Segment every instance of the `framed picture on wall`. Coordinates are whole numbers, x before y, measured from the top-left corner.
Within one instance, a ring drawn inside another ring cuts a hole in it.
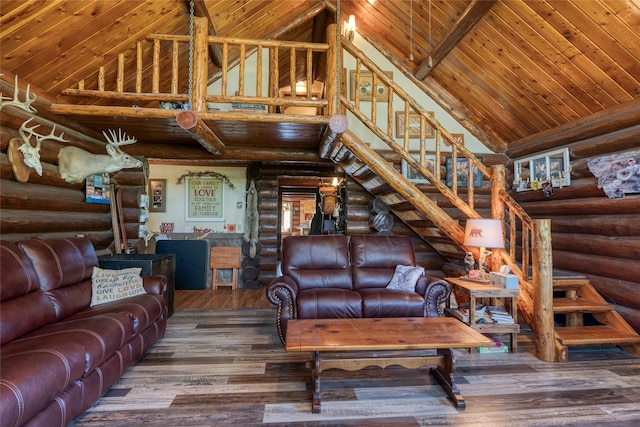
[[[409,117],[408,124],[409,138],[420,138],[421,122],[421,117],[418,113],[410,112]],[[396,138],[404,138],[405,120],[405,111],[395,111],[396,134]],[[427,122],[425,122],[425,138],[435,138],[435,129]],[[434,112],[428,112],[429,116],[433,118],[434,116]]]
[[[166,185],[167,179],[149,179],[149,212],[166,212]]]
[[[360,71],[360,80],[359,85],[356,89],[356,70],[350,70],[350,77],[351,86],[350,95],[350,100],[354,101],[356,90],[359,92],[359,97],[360,101],[372,101],[372,95],[375,91],[376,97],[376,101],[381,102],[388,102],[389,94],[388,86],[384,84],[378,79],[375,90],[373,87],[373,77],[371,72],[367,71]],[[384,72],[387,77],[393,79],[393,72]]]
[[[424,176],[411,166],[403,159],[401,165],[402,173],[405,178],[412,182],[417,183],[430,183]],[[426,155],[425,158],[426,167],[431,173],[435,175],[435,171],[436,155]],[[412,156],[418,160],[418,156]]]
[[[185,221],[224,221],[224,209],[225,187],[223,179],[215,177],[201,176],[199,177],[186,177],[186,194]]]
[[[456,169],[457,177],[457,188],[463,188],[468,186],[469,168],[469,160],[464,157],[457,157],[457,165]],[[446,185],[451,187],[453,183],[452,175],[453,171],[452,164],[452,157],[446,157]],[[473,185],[476,189],[482,187],[483,175],[474,165],[473,170]],[[477,157],[480,162],[482,162],[482,157]]]

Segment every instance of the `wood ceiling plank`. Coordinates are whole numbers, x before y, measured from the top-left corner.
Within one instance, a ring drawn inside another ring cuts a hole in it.
[[[565,16],[571,16],[571,21],[578,32],[570,38],[575,45],[613,80],[626,90],[629,96],[617,101],[625,102],[640,94],[638,79],[640,75],[640,41],[636,33],[635,41],[627,44],[629,49],[634,49],[633,53],[622,47],[618,40],[625,40],[632,41],[621,30],[625,28],[624,23],[620,22],[615,16],[604,13],[601,4],[597,2],[582,2],[575,4],[568,2],[553,3],[556,10]]]
[[[554,32],[553,38],[548,41],[558,46],[558,50],[564,58],[559,64],[566,68],[577,70],[589,77],[590,81],[584,81],[575,76],[569,81],[565,81],[568,87],[578,86],[576,90],[580,91],[592,91],[605,90],[611,98],[616,100],[625,99],[630,100],[628,92],[609,76],[605,70],[593,62],[586,53],[580,50],[581,41],[577,46],[575,43],[576,37],[567,38],[569,33],[576,33],[576,28],[553,7],[546,3],[540,2],[526,4],[548,23],[546,28]],[[610,103],[604,103],[591,111],[594,112],[611,105]]]
[[[46,1],[23,1],[14,3],[23,3],[16,5],[12,2],[2,2],[2,16],[0,30],[0,38],[2,41],[15,31],[29,27],[33,24],[41,20],[44,15],[49,15],[50,11],[59,8],[66,0],[50,0]],[[5,6],[10,10],[5,12]],[[15,6],[13,9],[11,6]]]
[[[562,112],[563,121],[567,121],[584,114],[589,114],[594,106],[593,100],[578,100],[577,97],[589,97],[580,83],[579,77],[580,70],[560,52],[564,46],[546,43],[544,38],[539,37],[539,32],[535,31],[526,23],[525,18],[509,7],[514,5],[503,3],[505,11],[500,17],[494,16],[488,16],[488,23],[499,33],[506,34],[505,43],[509,43],[513,47],[503,46],[513,55],[520,58],[521,63],[525,66],[541,69],[535,73],[541,81],[547,82],[548,91],[541,94],[545,96],[552,92],[558,94],[562,99],[561,104],[556,104],[556,108]],[[549,61],[547,54],[557,57],[556,61]],[[571,79],[567,76],[569,72],[573,73]],[[546,28],[543,24],[541,28]]]

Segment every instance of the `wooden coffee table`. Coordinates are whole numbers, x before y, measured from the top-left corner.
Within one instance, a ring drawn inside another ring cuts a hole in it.
[[[322,371],[333,368],[354,371],[369,366],[377,366],[383,368],[393,365],[414,369],[426,366],[432,366],[430,372],[452,400],[456,408],[465,409],[465,402],[456,385],[453,376],[457,362],[453,349],[458,348],[472,348],[493,345],[491,340],[454,318],[358,318],[354,319],[296,319],[287,321],[286,351],[312,352],[314,365],[312,373],[314,384],[312,413],[320,413],[321,397],[320,375]]]

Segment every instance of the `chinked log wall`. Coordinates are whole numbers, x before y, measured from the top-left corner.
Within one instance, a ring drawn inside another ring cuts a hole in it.
[[[68,184],[61,178],[57,165],[58,151],[65,146],[74,145],[96,154],[106,154],[104,145],[94,142],[105,138],[90,131],[86,135],[70,129],[64,119],[47,113],[49,102],[39,97],[33,106],[39,111],[35,114],[27,113],[14,107],[4,107],[0,116],[0,176],[0,206],[2,213],[0,220],[0,231],[3,240],[16,241],[34,237],[41,238],[74,237],[81,234],[90,239],[98,252],[103,253],[115,250],[110,210],[109,205],[85,203],[84,184]],[[36,130],[40,134],[48,134],[56,123],[56,136],[64,131],[64,138],[70,142],[64,143],[48,140],[43,141],[40,154],[43,168],[42,177],[32,170],[28,182],[24,183],[15,180],[7,153],[10,138],[20,138],[18,130],[23,122],[34,116],[30,126],[37,123],[42,125]],[[122,198],[128,240],[132,242],[138,240],[139,211],[138,207],[138,195],[144,191],[144,174],[142,169],[128,169],[111,175],[112,182],[123,188]],[[13,93],[13,85],[6,85],[2,81],[2,94]],[[21,90],[20,99],[25,99]]]
[[[640,195],[631,195],[618,199],[609,199],[602,190],[597,188],[597,180],[589,170],[587,164],[588,160],[610,154],[636,150],[640,147],[640,99],[512,143],[506,154],[514,160],[557,148],[569,148],[571,164],[571,186],[555,190],[554,195],[546,198],[541,191],[513,193],[514,197],[533,218],[550,218],[552,227],[553,264],[555,268],[588,275],[592,283],[602,294],[616,305],[616,309],[636,330],[640,330],[640,223]]]

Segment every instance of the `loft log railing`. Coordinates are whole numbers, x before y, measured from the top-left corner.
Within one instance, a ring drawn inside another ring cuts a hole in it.
[[[421,175],[468,218],[480,218],[475,208],[474,174],[478,171],[491,182],[491,217],[502,220],[507,243],[506,250],[494,250],[492,255],[493,265],[506,264],[518,275],[523,290],[518,303],[521,312],[534,331],[538,358],[553,362],[557,345],[553,330],[550,228],[548,221],[532,220],[506,191],[504,166],[487,167],[450,133],[411,96],[343,36],[336,42],[336,25],[329,25],[327,43],[303,43],[208,36],[205,22],[195,17],[194,22],[193,73],[191,90],[195,115],[190,117],[194,137],[212,152],[221,151],[225,146],[200,122],[200,117],[248,120],[257,118],[248,113],[207,112],[207,102],[222,103],[242,102],[268,105],[271,114],[277,106],[314,106],[325,116],[260,115],[261,121],[312,121],[330,124],[329,117],[341,117],[341,113],[349,112],[412,168]],[[125,70],[126,57],[119,55],[110,68],[106,66],[98,70],[95,89],[87,89],[85,81],[78,82],[78,88],[65,90],[65,94],[135,102],[154,101],[189,102],[189,95],[184,92],[188,85],[179,85],[187,79],[178,75],[180,52],[188,51],[189,36],[153,35],[148,38],[153,45],[152,66],[143,67],[142,54],[143,46],[139,43],[136,49],[136,70]],[[477,255],[477,248],[464,248],[464,233],[459,224],[391,166],[381,156],[346,129],[346,122],[339,126],[330,126],[321,144],[320,155],[328,158],[328,149],[337,138],[364,163],[368,165],[461,247]],[[388,96],[384,103],[378,101],[375,95],[365,104],[359,91],[355,91],[353,104],[338,87],[346,88],[337,76],[338,62],[346,53],[355,59],[355,87],[359,88],[365,71],[370,73],[372,88],[386,87]],[[313,81],[311,70],[313,54],[327,52],[327,78],[325,89],[326,99],[313,99],[311,90]],[[220,93],[209,93],[207,51],[210,43],[220,45],[222,52],[222,65],[216,76],[220,81]],[[279,60],[281,51],[289,52],[291,96],[281,96],[279,92]],[[404,127],[400,144],[393,138],[394,122],[393,101],[396,96],[403,102]],[[248,94],[246,57],[256,52],[255,94]],[[419,137],[418,158],[411,153],[412,126],[408,117],[418,117]],[[451,157],[451,187],[444,185],[440,166],[445,155]],[[459,167],[457,159],[460,155],[468,159],[466,169],[467,185],[463,188],[458,185]],[[294,89],[300,75],[305,75],[306,93],[299,97]],[[238,66],[238,87],[230,88],[229,69]],[[428,146],[427,130],[431,127],[435,135],[433,148]],[[267,68],[262,59],[262,49],[268,49],[270,61]],[[238,60],[229,61],[230,49],[239,49]],[[304,56],[304,70],[298,70],[296,57]],[[427,155],[435,155],[435,166],[427,161]],[[150,92],[144,92],[144,82],[150,81]],[[265,89],[262,82],[265,73],[269,83]],[[387,111],[382,118],[379,112],[384,106]],[[170,57],[169,66],[161,61]],[[125,76],[136,76],[133,83]],[[71,105],[68,112],[77,112]]]
[[[340,97],[341,110],[349,112],[360,121],[381,141],[442,194],[457,208],[469,218],[481,217],[475,210],[474,176],[476,170],[491,181],[491,214],[493,218],[501,220],[507,245],[505,250],[492,250],[492,266],[507,264],[519,278],[522,292],[518,302],[521,313],[533,330],[536,342],[537,357],[546,361],[558,360],[561,347],[555,338],[553,323],[553,286],[550,224],[548,220],[533,220],[506,191],[505,173],[504,166],[487,167],[449,132],[411,96],[389,77],[357,47],[346,39],[341,38],[342,55],[349,54],[355,59],[355,88],[360,88],[364,71],[371,80],[372,94],[364,109],[360,90],[354,90],[352,104],[344,92]],[[442,209],[420,208],[424,203],[421,197],[414,197],[419,191],[415,185],[400,174],[382,158],[358,139],[346,135],[343,139],[352,151],[359,152],[361,160],[381,175],[397,191],[436,224],[446,224],[441,229],[463,249],[463,233],[453,225],[456,221],[448,216]],[[401,100],[404,107],[400,114],[404,116],[401,143],[393,139],[393,103],[395,96]],[[419,118],[415,121],[419,136],[417,159],[411,154],[410,137],[410,115]],[[441,167],[445,155],[451,158],[451,189],[442,182]],[[467,175],[466,198],[460,193],[457,178],[461,172]],[[380,86],[386,90],[388,96],[382,104],[374,93]],[[467,169],[460,171],[457,158],[461,155],[467,159]],[[427,130],[430,126],[435,134],[433,146],[428,146]],[[435,166],[427,161],[427,155],[435,155]],[[478,254],[474,248],[464,248],[468,251]],[[433,216],[446,215],[447,219],[438,218]],[[387,111],[380,118],[380,109]]]

